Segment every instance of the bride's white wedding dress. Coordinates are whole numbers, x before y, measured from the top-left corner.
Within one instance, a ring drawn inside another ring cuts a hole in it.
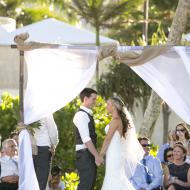
[[[106,153],[106,171],[104,180],[103,185],[101,190],[135,190],[135,189],[130,182],[126,175],[126,155],[126,150],[127,144],[126,141],[128,140],[122,137],[121,138],[119,131],[116,130],[112,138]],[[108,128],[109,130],[109,125],[107,125],[105,129],[107,134]],[[129,155],[127,155],[127,156],[131,156]]]

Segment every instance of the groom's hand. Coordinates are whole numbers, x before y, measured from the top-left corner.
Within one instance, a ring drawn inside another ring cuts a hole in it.
[[[99,155],[95,157],[95,162],[97,166],[99,166],[104,163],[104,160],[102,156]]]

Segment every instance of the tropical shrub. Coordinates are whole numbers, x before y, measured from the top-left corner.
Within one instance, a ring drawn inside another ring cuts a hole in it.
[[[16,97],[14,97],[8,93],[4,92],[1,97],[0,112],[0,133],[2,140],[3,140],[9,137],[10,133],[14,130],[19,118],[19,100],[18,96]]]

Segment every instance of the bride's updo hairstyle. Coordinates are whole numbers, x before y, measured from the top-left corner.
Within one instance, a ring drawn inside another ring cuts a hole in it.
[[[119,115],[121,118],[121,120],[123,125],[122,134],[124,138],[128,128],[132,127],[131,122],[131,117],[123,101],[118,97],[113,97],[109,99],[112,100],[113,103],[117,110]]]

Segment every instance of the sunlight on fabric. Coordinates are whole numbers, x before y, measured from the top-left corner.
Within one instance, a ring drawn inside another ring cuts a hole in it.
[[[164,54],[153,59],[145,64],[138,66],[131,67],[158,95],[169,105],[174,112],[186,122],[190,125],[190,98],[189,100],[190,94],[190,88],[188,88],[190,81],[190,47],[178,46],[172,48]]]
[[[28,75],[28,80],[24,98],[24,108],[25,124],[29,124],[38,120],[60,109],[76,97],[80,92],[88,83],[92,77],[95,71],[96,65],[97,53],[95,47],[93,50],[85,49],[80,49],[62,48],[60,49],[38,49],[27,52],[25,52],[25,60],[27,65]]]
[[[39,187],[34,168],[32,156],[32,152],[30,138],[27,130],[23,130],[19,135],[19,163],[19,190],[39,190]]]

